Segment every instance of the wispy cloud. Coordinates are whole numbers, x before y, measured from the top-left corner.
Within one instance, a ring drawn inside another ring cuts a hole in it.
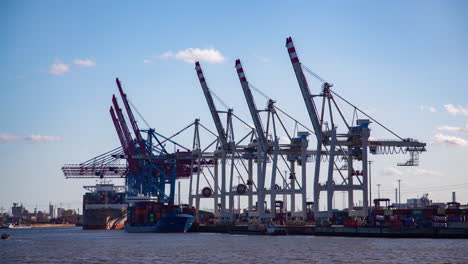
[[[27,141],[34,142],[57,142],[61,140],[60,137],[54,136],[36,135],[31,135],[23,138]]]
[[[19,141],[22,138],[14,135],[13,135],[5,133],[0,133],[0,141],[5,142]]]
[[[444,107],[449,114],[453,115],[457,115],[468,116],[468,109],[467,107],[459,106],[461,105],[455,106],[451,104],[445,104]]]
[[[144,58],[143,63],[148,64],[152,63],[153,62],[149,59],[145,59]]]
[[[57,59],[54,64],[52,64],[49,68],[49,74],[56,75],[61,75],[69,71],[70,71],[70,66],[67,64],[62,63],[59,59]]]
[[[417,168],[413,168],[409,170],[405,170],[404,172],[400,169],[399,169],[392,167],[388,167],[383,170],[383,174],[387,176],[389,176],[400,177],[405,175],[422,176],[442,176],[442,173],[435,171],[427,169]]]
[[[428,111],[432,113],[438,112],[436,111],[438,110],[434,107],[433,106],[419,105],[419,109],[422,111]]]
[[[454,132],[463,132],[468,133],[468,124],[464,124],[466,125],[464,127],[460,127],[448,126],[446,125],[437,127],[437,129],[441,131]]]
[[[438,134],[434,135],[434,143],[449,146],[455,146],[464,147],[468,147],[468,140],[466,140],[460,137],[444,135],[442,134]]]
[[[170,51],[166,52],[159,56],[159,58],[164,59],[170,59],[170,58],[184,61],[188,63],[193,63],[196,61],[204,61],[210,63],[221,63],[225,61],[225,57],[221,53],[221,52],[215,49],[205,49],[193,48],[189,48],[184,50],[178,51],[177,53],[173,53]]]
[[[73,63],[74,63],[75,66],[82,67],[92,67],[96,65],[95,61],[94,61],[91,59],[75,59]]]
[[[387,168],[386,167],[383,171],[383,174],[389,176],[402,176],[403,174],[404,173],[399,170],[395,168],[391,167]]]
[[[36,143],[43,142],[57,142],[61,140],[61,138],[57,136],[48,136],[35,134],[28,136],[19,136],[6,133],[0,133],[0,141],[3,142],[8,142],[23,141]]]
[[[260,61],[266,63],[271,61],[270,58],[266,57],[259,56],[255,54],[253,54],[254,57]]]
[[[417,169],[411,170],[412,174],[419,176],[441,176],[443,175],[439,172],[431,170],[424,169],[420,168],[415,168]]]

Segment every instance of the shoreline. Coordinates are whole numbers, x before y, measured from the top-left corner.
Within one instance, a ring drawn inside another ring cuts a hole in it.
[[[74,224],[31,224],[32,228],[48,228],[65,227],[76,227],[76,225]]]

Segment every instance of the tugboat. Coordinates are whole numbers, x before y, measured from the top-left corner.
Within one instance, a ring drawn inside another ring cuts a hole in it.
[[[125,224],[125,230],[130,233],[154,232],[167,233],[183,233],[188,231],[192,225],[195,219],[194,211],[187,208],[182,208],[171,203],[172,202],[167,203],[159,202],[158,196],[148,196],[140,194],[141,195],[127,197],[128,206],[127,213],[127,220]]]

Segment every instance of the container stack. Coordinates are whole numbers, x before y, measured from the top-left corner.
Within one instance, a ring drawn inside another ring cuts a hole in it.
[[[436,228],[447,228],[447,217],[445,216],[433,216],[433,221],[432,226]]]

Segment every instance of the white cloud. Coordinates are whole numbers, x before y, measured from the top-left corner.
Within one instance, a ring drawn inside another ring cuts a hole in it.
[[[419,105],[419,107],[420,111],[424,111],[426,110],[432,113],[438,112],[436,111],[438,110],[434,107],[433,106]]]
[[[5,142],[9,142],[21,140],[21,138],[17,136],[5,133],[0,133],[0,141]]]
[[[388,168],[386,168],[383,170],[383,174],[385,175],[392,176],[402,176],[403,174],[404,173],[399,170],[395,168],[391,167]]]
[[[468,116],[468,108],[461,106],[455,106],[451,104],[446,104],[444,106],[448,113],[450,113],[452,115],[459,115]]]
[[[9,134],[5,133],[0,133],[0,141],[5,142],[21,141],[34,142],[34,143],[39,142],[56,142],[61,140],[61,138],[56,136],[33,135],[23,137]]]
[[[468,124],[464,124],[466,125],[464,127],[460,127],[446,126],[447,125],[437,127],[437,129],[441,131],[454,132],[463,132],[468,133]]]
[[[464,139],[459,137],[451,136],[441,134],[437,134],[435,135],[434,136],[434,143],[439,144],[441,144],[449,146],[453,146],[468,147],[468,141]]]
[[[174,56],[172,52],[168,51],[170,52],[166,52],[159,56],[159,58],[166,59],[170,58]]]
[[[54,136],[35,135],[34,135],[31,135],[29,136],[23,138],[27,141],[34,142],[56,142],[61,140],[60,137]]]
[[[152,63],[152,61],[148,59],[145,59],[144,58],[143,63],[147,64]]]
[[[49,74],[57,75],[61,75],[69,71],[70,70],[70,66],[61,62],[58,58],[56,61],[56,62],[49,67]]]
[[[78,59],[74,60],[73,64],[79,67],[92,67],[96,65],[95,61],[94,61],[90,59]]]
[[[225,61],[225,57],[221,53],[221,52],[215,49],[205,49],[193,48],[189,48],[184,50],[176,52],[175,54],[169,51],[159,56],[159,58],[166,59],[172,58],[184,61],[188,63],[193,63],[196,61],[203,61],[211,63],[221,63]]]

